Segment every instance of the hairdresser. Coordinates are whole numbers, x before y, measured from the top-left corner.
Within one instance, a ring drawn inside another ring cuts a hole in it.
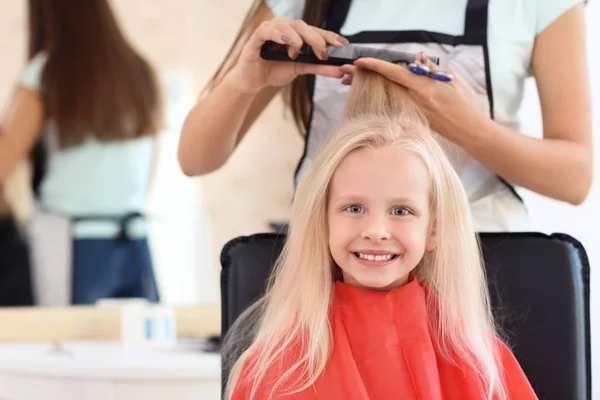
[[[229,53],[207,86],[206,94],[190,112],[184,125],[179,148],[179,161],[186,175],[202,175],[218,169],[225,163],[261,112],[282,88],[297,125],[306,140],[305,151],[297,167],[296,182],[303,175],[329,135],[340,122],[353,71],[357,66],[373,70],[408,88],[413,98],[425,111],[432,126],[441,135],[441,142],[467,191],[477,231],[516,231],[529,229],[526,207],[516,188],[522,187],[551,198],[577,205],[586,199],[592,180],[591,114],[586,53],[584,5],[580,0],[467,0],[443,0],[413,1],[409,0],[349,1],[257,0],[253,4]],[[365,58],[345,67],[263,61],[258,52],[267,39],[287,46],[290,56],[295,58],[304,42],[326,60],[325,45],[340,47],[347,45],[378,46],[416,54],[420,70],[429,70],[427,76],[410,73],[405,68],[383,61]],[[533,138],[520,131],[518,116],[525,81],[530,76],[536,78],[543,118],[543,138]],[[446,82],[431,78],[448,73],[452,79]],[[441,58],[443,67],[430,62],[437,57]]]
[[[141,297],[154,302],[159,300],[148,240],[147,222],[143,214],[151,184],[157,138],[162,126],[162,110],[159,85],[152,67],[133,47],[122,32],[108,0],[65,1],[61,0],[28,0],[29,41],[29,61],[22,73],[0,129],[0,186],[20,161],[32,153],[34,162],[34,187],[38,188],[36,209],[30,223],[30,242],[34,279],[34,295],[37,305],[93,304],[103,298]],[[48,160],[39,160],[45,152]]]

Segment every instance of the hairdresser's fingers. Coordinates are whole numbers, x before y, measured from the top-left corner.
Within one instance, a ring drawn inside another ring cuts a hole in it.
[[[342,78],[341,82],[342,84],[347,85],[351,85],[352,83],[352,75],[346,75]]]
[[[417,58],[421,63],[425,64],[429,68],[431,72],[444,72],[452,75],[452,80],[443,84],[449,85],[455,89],[459,91],[468,98],[473,99],[475,98],[475,93],[472,87],[458,74],[454,70],[450,68],[442,67],[432,62],[423,52],[417,54]]]
[[[305,39],[302,34],[292,27],[289,21],[284,19],[280,20],[275,19],[272,23],[277,30],[283,32],[283,38],[288,45],[288,56],[294,60],[300,52],[305,41]],[[316,54],[318,55],[321,59],[320,54]]]
[[[323,29],[317,27],[313,27],[328,43],[334,46],[339,47],[343,47],[349,44],[348,39],[334,32]]]
[[[322,60],[327,60],[329,57],[327,50],[327,46],[330,45],[337,47],[343,47],[349,42],[344,38],[332,32],[320,29],[309,25],[304,20],[295,20],[290,22],[290,26],[297,32],[298,32],[306,44],[308,44],[312,49],[316,56]]]
[[[417,54],[417,61],[418,61],[428,67],[431,73],[435,73],[440,72],[448,74],[452,77],[450,81],[445,81],[444,83],[455,87],[458,84],[464,84],[461,78],[457,75],[455,71],[450,68],[440,66],[431,61],[422,51]]]
[[[415,75],[403,66],[373,58],[360,58],[354,62],[354,65],[363,68],[371,70],[378,73],[395,82],[409,89],[416,89],[425,84],[425,81],[429,81],[430,79],[423,76]]]
[[[328,44],[324,37],[317,31],[314,27],[310,26],[305,22],[301,20],[295,20],[290,22],[290,28],[295,30],[302,38],[305,43],[310,46],[315,54],[319,59],[324,60],[328,59],[328,54],[326,48]]]
[[[288,54],[290,58],[295,59],[301,51],[305,43],[310,46],[317,57],[322,60],[328,60],[328,54],[326,48],[328,44],[340,47],[345,43],[339,36],[316,28],[307,24],[302,20],[291,20],[279,17],[272,20],[271,22],[275,28],[283,33],[283,39],[289,44],[288,49]]]
[[[342,66],[341,65],[340,70],[346,75],[352,76],[355,72],[357,67],[353,65],[349,64],[346,64]]]
[[[440,66],[432,62],[423,52],[419,52],[417,55],[417,60],[422,64],[426,65],[432,72],[436,71],[448,73],[454,75],[455,75],[455,73],[452,69]]]
[[[269,40],[283,45],[291,45],[291,39],[286,36],[271,23],[271,21],[263,21],[251,36],[247,42],[246,47],[254,54],[260,54],[260,50],[264,43]]]

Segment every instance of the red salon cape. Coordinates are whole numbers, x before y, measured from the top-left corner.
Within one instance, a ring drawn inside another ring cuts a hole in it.
[[[259,388],[255,399],[311,400],[315,399],[334,400],[482,400],[487,398],[480,381],[473,370],[465,363],[457,366],[444,359],[437,351],[428,322],[425,299],[425,288],[413,277],[405,286],[388,292],[378,292],[357,288],[337,281],[331,317],[334,345],[330,360],[324,371],[312,387],[291,395],[281,396],[279,386],[274,396],[270,397],[273,385],[293,360],[293,351],[288,354],[270,370]],[[498,339],[501,351],[504,375],[509,400],[523,400],[538,399],[511,351]],[[249,398],[252,382],[240,380],[233,393],[232,400],[245,400]],[[245,367],[240,375],[242,380],[245,374]]]

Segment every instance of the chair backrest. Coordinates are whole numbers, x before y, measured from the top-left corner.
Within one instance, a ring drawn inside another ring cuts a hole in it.
[[[495,318],[508,340],[509,344],[540,399],[549,400],[591,400],[591,387],[590,322],[589,307],[589,263],[583,246],[570,236],[563,234],[548,235],[537,233],[481,233],[480,238]],[[222,302],[222,335],[226,334],[230,326],[240,314],[263,294],[268,275],[284,244],[285,236],[281,234],[268,233],[242,237],[232,240],[224,247],[221,255],[222,271],[221,280]],[[223,381],[227,379],[227,371],[223,370]]]

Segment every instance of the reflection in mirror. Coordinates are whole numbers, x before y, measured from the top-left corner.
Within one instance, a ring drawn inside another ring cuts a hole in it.
[[[212,264],[210,233],[199,181],[183,178],[176,161],[177,138],[183,118],[195,99],[194,77],[187,68],[158,68],[123,31],[123,21],[131,21],[130,28],[144,24],[133,20],[132,9],[114,15],[110,1],[98,0],[66,7],[59,1],[27,1],[24,13],[12,18],[23,18],[28,52],[27,62],[18,69],[12,82],[2,82],[3,86],[16,88],[5,99],[6,108],[0,152],[7,155],[0,162],[2,193],[0,204],[0,222],[3,286],[0,295],[0,305],[5,306],[43,305],[94,304],[98,299],[140,297],[172,304],[218,303],[217,271]]]
[[[148,195],[155,177],[159,134],[164,130],[165,123],[160,84],[153,67],[125,38],[107,0],[75,2],[66,7],[63,1],[28,0],[28,62],[20,75],[3,126],[3,147],[2,170],[8,172],[31,153],[34,167],[33,190],[36,199],[29,225],[29,244],[34,297],[37,305],[92,304],[103,298],[141,297],[156,303],[159,297],[148,240],[148,219],[145,214]]]
[[[6,30],[6,58],[14,61],[0,66],[0,100],[3,105],[2,137],[18,140],[0,140],[1,161],[0,248],[2,263],[15,268],[3,267],[2,276],[12,276],[11,302],[0,297],[1,306],[28,305],[63,306],[75,303],[89,304],[102,297],[138,297],[152,291],[151,264],[160,303],[175,305],[219,304],[219,253],[224,243],[236,236],[271,230],[269,222],[287,219],[293,185],[293,169],[303,147],[290,119],[282,119],[279,99],[267,108],[226,166],[208,177],[192,179],[183,176],[177,161],[177,143],[183,120],[228,48],[250,3],[246,0],[235,0],[235,7],[219,7],[207,1],[183,1],[180,7],[172,7],[167,1],[145,2],[92,1],[85,7],[55,8],[57,1],[24,1],[7,7],[0,17],[3,27],[20,25],[25,28],[20,36]],[[125,232],[138,242],[138,247],[115,239],[121,237],[119,218],[127,220]],[[257,160],[255,153],[266,148],[278,148]],[[53,32],[53,21],[64,21],[61,31]],[[75,295],[77,285],[85,285],[85,295]],[[160,126],[152,130],[154,116],[160,116]],[[144,94],[140,103],[135,93]],[[152,102],[154,92],[160,101]]]
[[[268,221],[287,219],[293,185],[293,169],[303,146],[290,121],[282,119],[279,100],[265,111],[227,165],[210,176],[192,179],[183,175],[177,161],[177,146],[183,120],[230,44],[251,2],[244,0],[230,2],[146,0],[111,1],[25,0],[0,5],[0,46],[4,63],[0,63],[0,101],[2,112],[0,142],[0,398],[58,398],[114,399],[219,399],[221,390],[218,342],[212,338],[220,333],[219,254],[224,243],[236,236],[269,230]],[[137,300],[72,306],[75,281],[88,286],[77,303],[92,303],[100,297],[152,297],[151,264],[160,305],[151,308]],[[121,236],[116,218],[129,215],[126,228],[129,238]],[[154,115],[161,115],[161,124],[154,130]],[[55,5],[67,2],[70,7],[59,9]],[[103,290],[92,294],[94,286]]]
[[[220,332],[218,241],[213,237],[230,237],[260,228],[237,223],[233,232],[218,232],[219,216],[227,218],[227,206],[210,210],[206,198],[222,198],[228,175],[215,174],[211,182],[184,177],[177,162],[177,142],[183,119],[195,101],[205,74],[197,40],[215,27],[198,22],[214,19],[209,2],[183,2],[179,8],[167,1],[104,1],[26,0],[1,5],[0,20],[2,59],[13,61],[0,64],[0,101],[3,113],[0,138],[0,327],[0,398],[81,398],[97,399],[114,398],[218,398],[220,391],[220,362],[217,341],[211,339]],[[159,301],[153,306],[130,297]],[[106,297],[123,300],[119,302],[96,302]],[[20,36],[15,34],[14,26],[26,27]]]

